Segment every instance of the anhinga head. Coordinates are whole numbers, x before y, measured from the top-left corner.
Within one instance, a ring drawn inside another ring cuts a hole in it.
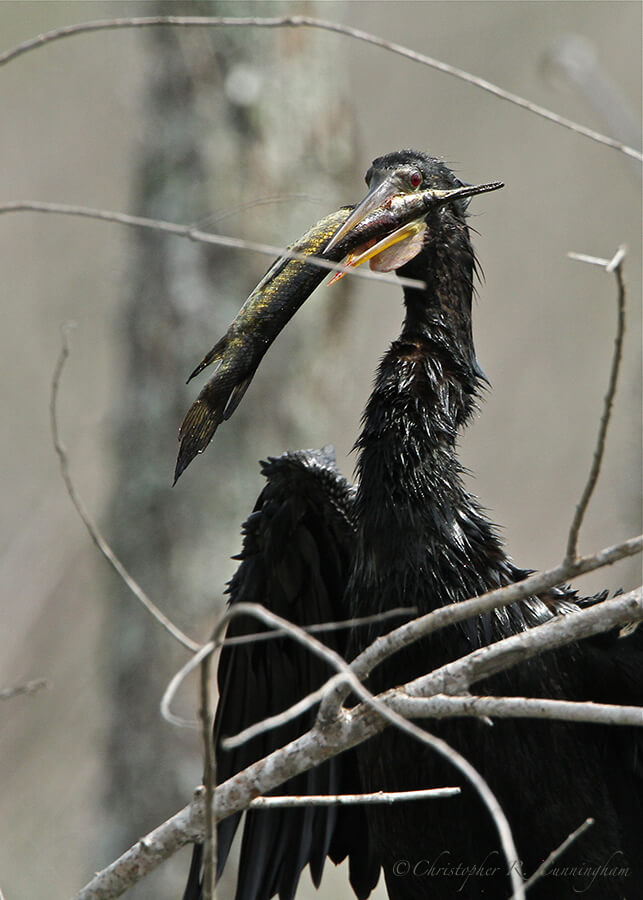
[[[461,182],[443,162],[419,151],[403,150],[385,155],[374,160],[365,177],[369,191],[325,248],[330,250],[366,217],[380,210],[401,214],[405,206],[415,211],[413,217],[404,216],[406,222],[400,227],[395,227],[385,236],[357,248],[346,258],[346,264],[353,267],[369,260],[371,269],[383,272],[397,271],[416,258],[427,245],[441,237],[442,226],[450,220],[463,226],[469,199],[472,195],[503,187],[500,183],[472,186]]]

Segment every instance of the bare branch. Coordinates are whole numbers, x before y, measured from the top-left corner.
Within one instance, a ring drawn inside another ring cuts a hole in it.
[[[197,811],[203,813],[202,800],[203,788],[195,792],[195,799],[187,806],[142,838],[120,857],[92,878],[90,882],[75,895],[74,900],[109,900],[120,896],[189,842],[202,839],[202,834],[194,831],[192,820]]]
[[[609,619],[603,619],[605,609],[621,623],[643,618],[643,609],[636,605],[643,592],[642,588],[625,596],[628,600],[627,611],[615,610],[612,605],[623,596],[606,601],[572,616],[557,619],[477,650],[424,676],[412,684],[422,683],[421,698],[406,695],[397,690],[387,695],[391,706],[407,718],[442,718],[454,715],[545,718],[608,724],[643,725],[643,708],[534,698],[450,696],[468,691],[471,684],[545,650],[588,636],[586,629]],[[320,688],[278,715],[267,718],[222,741],[224,749],[235,748],[262,733],[286,723],[325,696],[332,696],[336,687],[343,691],[347,680],[342,676],[335,676]],[[607,630],[614,625],[608,623],[597,631]],[[320,716],[325,717],[329,711],[322,709]],[[500,668],[495,668],[497,660],[502,660]],[[588,613],[593,614],[590,622],[587,618]],[[460,677],[464,669],[466,677]]]
[[[457,660],[416,679],[405,686],[406,692],[413,696],[435,693],[455,694],[468,690],[471,684],[500,672],[547,650],[551,650],[611,629],[621,625],[643,619],[643,586],[630,592],[598,603],[590,608],[562,616],[477,650]]]
[[[385,621],[391,618],[397,618],[402,616],[409,617],[417,613],[417,607],[397,607],[396,608],[372,615],[306,626],[302,626],[302,630],[309,634],[317,634],[336,631]],[[283,637],[286,633],[277,629],[269,632],[258,632],[246,635],[227,637],[221,642],[221,646],[231,646],[264,641]]]
[[[625,256],[625,249],[621,246],[611,261],[606,261],[605,270],[615,272],[618,287],[617,296],[617,330],[614,342],[614,348],[607,392],[604,399],[603,411],[600,419],[598,435],[588,478],[576,508],[569,532],[565,560],[574,560],[577,556],[578,537],[585,513],[598,480],[605,449],[606,440],[614,399],[616,393],[619,371],[622,358],[625,329],[625,286],[623,277],[622,266]],[[574,258],[588,262],[587,258],[575,254]]]
[[[259,17],[212,17],[156,16],[146,17],[116,18],[109,20],[98,20],[59,28],[23,42],[0,56],[0,67],[20,56],[54,41],[80,34],[106,30],[155,26],[194,27],[210,27],[249,26],[269,28],[282,27],[315,28],[340,34],[374,46],[454,77],[562,127],[617,150],[638,160],[643,160],[643,153],[613,138],[581,125],[462,69],[364,31],[334,22],[305,16]]]
[[[270,626],[284,629],[291,637],[310,651],[328,662],[333,668],[342,673],[357,697],[382,719],[404,731],[436,751],[458,769],[472,785],[487,808],[495,824],[507,865],[507,870],[514,892],[521,898],[522,877],[520,871],[520,865],[510,826],[498,801],[485,780],[469,762],[445,741],[430,734],[407,720],[385,704],[367,690],[341,655],[288,621],[257,604],[247,603],[237,603],[226,611],[215,627],[213,644],[217,640],[228,621],[239,615],[251,615]],[[323,718],[320,711],[318,722],[319,733],[325,735],[335,723]]]
[[[218,820],[246,808],[255,797],[268,793],[287,780],[364,741],[384,728],[385,724],[379,714],[363,705],[349,712],[341,711],[324,734],[317,727],[253,764],[218,787],[215,792],[215,807]],[[187,843],[203,839],[203,789],[198,789],[191,803],[149,834],[97,875],[76,896],[75,900],[106,900],[117,897]],[[600,605],[611,604],[612,614],[605,628],[630,620],[641,612],[643,588]],[[564,621],[545,624],[539,628],[564,625],[570,620],[593,614],[597,610],[589,610],[565,617]],[[618,615],[613,614],[618,606]]]
[[[184,646],[193,651],[199,650],[200,645],[182,632],[154,603],[127,571],[113,551],[88,513],[74,485],[70,474],[67,453],[59,434],[57,414],[57,401],[61,376],[67,359],[70,353],[68,335],[70,324],[62,327],[62,347],[57,361],[52,379],[50,401],[50,416],[52,436],[55,450],[58,456],[61,474],[68,493],[76,509],[92,540],[102,554],[128,588],[154,618],[167,632]]]
[[[564,840],[558,848],[551,852],[548,856],[534,872],[525,883],[525,891],[540,879],[556,860],[567,850],[569,846],[590,828],[594,823],[594,819],[590,817],[585,820],[581,825]],[[518,900],[515,897],[511,900]]]
[[[631,707],[616,705],[537,698],[482,696],[458,696],[438,694],[427,698],[407,697],[402,696],[395,698],[394,707],[402,714],[410,718],[444,718],[456,716],[500,718],[531,718],[600,724],[643,727],[643,707]]]
[[[447,626],[540,593],[557,585],[568,579],[600,568],[641,552],[643,548],[643,534],[574,561],[566,560],[553,569],[536,573],[525,579],[488,592],[477,597],[438,609],[401,626],[376,640],[353,661],[352,670],[360,678],[366,677],[374,667],[393,654],[419,639]],[[345,686],[340,686],[331,691],[322,703],[320,715],[332,717],[349,693]]]
[[[272,257],[281,257],[302,261],[330,271],[381,282],[423,289],[427,286],[424,281],[360,268],[354,268],[327,260],[321,257],[292,250],[288,248],[202,231],[189,225],[179,225],[164,220],[154,219],[101,209],[96,209],[74,205],[33,201],[23,202],[0,203],[0,215],[18,212],[33,212],[85,218],[163,232],[200,243],[212,244],[229,248],[260,253]]]
[[[36,693],[41,690],[50,687],[49,682],[45,679],[39,679],[10,687],[0,690],[0,700],[10,699],[19,695],[28,695]]]
[[[256,809],[307,807],[311,806],[320,807],[332,806],[392,804],[398,802],[429,799],[439,799],[459,795],[462,790],[458,787],[444,787],[421,790],[396,792],[380,792],[361,794],[313,795],[296,796],[290,795],[263,797],[258,797],[250,802],[249,808]]]
[[[445,718],[461,716],[483,718],[533,718],[599,724],[633,726],[643,727],[643,708],[594,703],[590,701],[579,702],[538,698],[486,696],[465,696],[438,694],[427,697],[407,697],[399,694],[390,705],[407,718]],[[221,740],[221,746],[225,751],[236,748],[265,732],[286,724],[318,702],[335,683],[343,680],[343,676],[337,674],[323,686],[280,714],[266,718],[236,734]]]

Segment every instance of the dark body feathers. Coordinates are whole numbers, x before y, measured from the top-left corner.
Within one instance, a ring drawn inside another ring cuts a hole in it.
[[[354,490],[336,471],[332,447],[321,450],[293,453],[262,463],[262,470],[268,481],[244,527],[244,543],[240,565],[229,587],[231,603],[259,601],[277,614],[302,626],[335,621],[346,617],[341,601],[354,550],[355,534],[352,516]],[[245,820],[237,896],[267,900],[278,892],[283,899],[294,897],[301,870],[309,863],[313,880],[318,885],[326,856],[339,863],[350,853],[351,880],[358,898],[367,897],[379,877],[379,868],[370,854],[364,810],[360,807],[251,811]],[[218,669],[219,702],[215,724],[215,739],[236,733],[265,716],[282,712],[333,674],[328,665],[286,637],[223,648]],[[233,752],[217,754],[218,783],[291,740],[313,724],[314,711],[281,728],[266,733]],[[276,793],[333,794],[356,791],[357,771],[355,759],[347,761],[335,759],[288,782]],[[218,826],[218,870],[223,870],[241,816],[231,816]],[[226,637],[264,631],[256,620],[238,618],[231,622]],[[325,632],[323,642],[345,656],[347,630]],[[199,877],[200,853],[198,847],[185,899],[200,898]]]
[[[419,615],[523,578],[529,573],[511,563],[493,528],[464,486],[456,451],[457,435],[474,410],[481,376],[473,347],[470,310],[475,261],[462,206],[453,204],[428,212],[423,250],[399,271],[426,282],[425,290],[405,288],[406,315],[402,332],[383,358],[363,417],[356,489],[349,488],[323,453],[286,455],[264,467],[268,482],[246,527],[242,564],[230,586],[231,602],[254,599],[300,625],[367,615],[401,606],[416,606]],[[390,727],[367,743],[283,787],[283,792],[392,791],[461,784],[463,793],[455,799],[358,808],[349,813],[327,810],[252,812],[247,817],[237,895],[240,900],[261,900],[279,891],[282,900],[292,897],[300,870],[308,862],[316,882],[326,854],[335,860],[350,855],[356,896],[367,896],[382,866],[391,899],[507,897],[510,887],[495,828],[476,794],[453,768],[410,737]],[[456,718],[419,723],[463,754],[487,780],[509,818],[526,876],[590,815],[596,822],[560,859],[555,870],[529,890],[529,898],[567,900],[576,894],[602,900],[643,897],[643,746],[639,729],[517,719],[488,722]],[[534,659],[474,686],[476,693],[639,704],[643,698],[643,627],[625,638],[610,633]],[[320,684],[329,673],[325,665],[286,640],[276,640],[223,651],[219,671],[221,698],[214,735],[230,733],[284,708]],[[477,648],[597,601],[563,587],[443,630],[396,654],[372,673],[367,684],[373,693],[406,682]],[[313,714],[232,754],[218,753],[219,781],[305,730]],[[412,163],[441,190],[459,183],[440,162],[406,151],[374,161],[378,172]],[[350,658],[390,626],[385,623],[324,636],[329,645]],[[238,818],[219,825],[221,867]],[[185,898],[199,898],[197,863]],[[234,623],[229,633],[258,629],[254,623]]]

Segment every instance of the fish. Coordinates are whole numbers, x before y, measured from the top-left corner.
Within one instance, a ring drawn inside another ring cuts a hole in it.
[[[231,417],[241,402],[265,354],[283,329],[328,273],[328,268],[319,266],[314,258],[335,264],[346,258],[349,267],[355,267],[408,235],[409,223],[420,222],[431,205],[503,186],[499,181],[493,185],[467,186],[450,192],[430,190],[390,197],[387,203],[355,221],[356,206],[345,206],[322,218],[287,249],[301,258],[283,256],[277,259],[248,297],[228,329],[190,374],[188,383],[212,363],[218,363],[217,370],[190,407],[179,429],[180,446],[174,473],[174,484],[196,456],[206,449],[220,424]],[[311,256],[310,262],[300,256]]]

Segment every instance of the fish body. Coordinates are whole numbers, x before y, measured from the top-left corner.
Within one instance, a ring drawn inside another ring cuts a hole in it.
[[[190,375],[189,381],[212,363],[220,362],[216,372],[203,388],[188,412],[179,430],[180,447],[175,470],[175,482],[192,460],[207,447],[219,425],[233,414],[249,385],[265,353],[285,326],[328,273],[328,269],[299,259],[279,257],[249,296],[224,335],[213,347]],[[322,218],[287,249],[337,263],[356,247],[377,237],[395,221],[395,211],[385,210],[366,218],[348,237],[329,250],[324,250],[331,239],[352,213],[353,207],[347,206]]]

